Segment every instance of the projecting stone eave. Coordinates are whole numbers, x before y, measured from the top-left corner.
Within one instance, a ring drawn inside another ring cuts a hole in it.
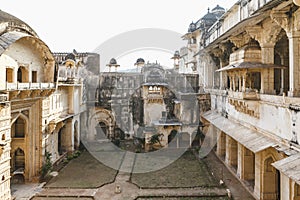
[[[3,32],[15,30],[17,31],[26,33],[35,37],[38,37],[37,33],[26,23],[18,18],[12,15],[1,10],[0,11],[0,34],[5,33]]]
[[[184,40],[187,40],[192,37],[194,36],[198,36],[196,35],[200,34],[201,31],[200,28],[198,28],[192,32],[189,32],[185,34],[182,36],[180,37]]]
[[[217,48],[219,44],[224,42],[225,41],[230,40],[228,39],[234,35],[235,36],[236,36],[244,32],[245,32],[245,28],[250,26],[250,27],[257,24],[265,19],[269,16],[271,11],[270,10],[263,13],[253,15],[241,21],[225,32],[221,35],[215,40],[206,46],[205,49],[206,51],[210,51],[215,48]]]

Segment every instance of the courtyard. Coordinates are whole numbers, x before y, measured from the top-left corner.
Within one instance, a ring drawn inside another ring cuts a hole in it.
[[[85,200],[94,199],[107,199],[158,200],[162,199],[167,200],[209,200],[213,199],[218,200],[223,200],[228,199],[227,189],[226,185],[219,185],[219,177],[218,173],[214,173],[212,169],[216,162],[222,165],[218,159],[212,155],[207,156],[210,158],[198,159],[194,150],[188,150],[178,159],[167,166],[159,170],[142,173],[134,173],[137,169],[141,168],[145,158],[140,154],[129,153],[124,151],[122,155],[118,150],[115,158],[119,158],[120,162],[115,164],[119,166],[119,170],[113,169],[99,162],[94,156],[98,153],[108,149],[111,151],[106,153],[114,153],[113,149],[103,144],[101,148],[94,148],[92,153],[84,149],[79,157],[71,160],[64,168],[59,171],[57,176],[53,177],[42,189],[42,190],[30,199],[37,200],[51,200],[68,199],[66,200],[81,199]],[[237,183],[233,184],[232,180],[225,177],[232,175],[224,169],[224,171],[227,175],[223,175],[227,181],[235,187],[236,199],[254,199]],[[177,150],[168,150],[169,154]],[[115,192],[117,187],[119,187],[119,192]],[[243,197],[239,198],[239,194],[243,194]],[[131,168],[129,171],[124,168]],[[114,162],[111,157],[111,162]]]

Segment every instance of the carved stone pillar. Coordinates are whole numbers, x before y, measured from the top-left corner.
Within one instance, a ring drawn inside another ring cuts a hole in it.
[[[271,20],[267,20],[261,25],[263,26],[258,26],[250,27],[246,29],[247,33],[253,38],[259,42],[261,49],[261,62],[265,64],[274,64],[274,47],[276,43],[277,37],[281,31],[281,27],[279,26]],[[274,70],[273,68],[270,68],[262,70],[261,75],[261,93],[275,94],[274,85]]]
[[[300,31],[297,31],[299,32],[289,35],[289,70],[290,86],[288,94],[288,96],[299,96],[300,94],[300,79],[299,81],[300,72],[299,74],[300,68]]]
[[[236,83],[235,74],[232,74],[232,90],[235,91],[236,91]]]
[[[226,71],[222,71],[218,73],[220,73],[220,90],[224,90],[227,86],[227,76]],[[220,68],[222,68],[226,66],[225,61],[224,63],[221,59],[220,62]]]
[[[288,96],[299,96],[300,94],[300,72],[299,74],[300,68],[300,13],[299,9],[290,16],[286,13],[291,10],[286,9],[288,10],[275,11],[274,9],[271,13],[271,17],[273,21],[274,21],[286,31],[288,37],[289,43],[289,89]]]
[[[242,86],[242,92],[245,92],[246,90],[246,85],[247,73],[246,72],[242,72],[242,83],[243,81]]]
[[[219,60],[219,65],[220,69],[221,69],[229,64],[229,59],[230,49],[229,51],[230,46],[227,44],[221,44],[220,43],[219,48],[213,50],[213,53],[215,57]],[[227,75],[225,71],[218,72],[219,74],[219,88],[220,90],[224,90],[227,86]]]
[[[233,77],[232,76],[228,77],[230,78],[230,91],[233,91]]]

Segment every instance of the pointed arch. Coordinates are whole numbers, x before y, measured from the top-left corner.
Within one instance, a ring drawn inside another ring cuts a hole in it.
[[[24,115],[21,113],[20,113],[12,120],[11,125],[11,132],[12,138],[23,138],[27,135],[28,123],[28,118]]]

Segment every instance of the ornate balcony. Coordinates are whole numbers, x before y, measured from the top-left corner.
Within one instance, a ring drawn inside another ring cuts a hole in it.
[[[6,85],[6,89],[7,91],[20,90],[35,90],[39,89],[42,90],[49,89],[53,89],[55,88],[55,84],[53,83],[7,83]]]

